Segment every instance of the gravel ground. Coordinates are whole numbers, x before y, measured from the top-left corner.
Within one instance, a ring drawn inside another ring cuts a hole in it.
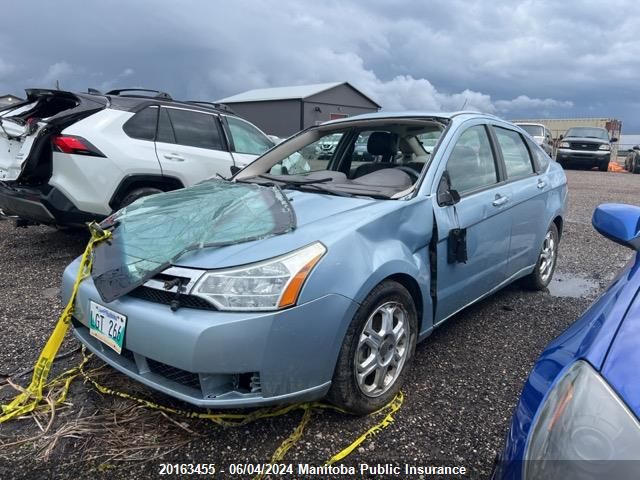
[[[580,290],[578,298],[560,297],[548,292],[527,292],[514,285],[457,315],[419,346],[405,389],[405,401],[392,424],[342,462],[346,465],[370,464],[425,465],[440,462],[463,465],[471,472],[466,478],[487,478],[529,369],[543,347],[579,316],[630,256],[630,252],[597,235],[589,223],[595,205],[608,201],[636,203],[640,176],[588,171],[568,171],[570,197],[557,272],[564,282],[579,280],[595,288]],[[0,425],[0,478],[148,478],[157,478],[161,462],[213,463],[226,470],[213,478],[248,478],[244,475],[231,476],[227,470],[230,463],[267,462],[280,443],[294,430],[303,415],[300,411],[234,428],[221,428],[207,421],[168,416],[138,406],[129,401],[101,394],[79,380],[72,384],[67,403],[58,409],[47,431],[48,415],[36,417],[47,434],[43,434],[32,416]],[[15,229],[10,221],[0,221],[0,251],[3,264],[0,276],[0,329],[2,336],[0,354],[0,379],[32,366],[62,308],[56,292],[63,267],[83,250],[86,236],[39,227]],[[321,464],[376,422],[373,418],[356,418],[329,411],[314,413],[302,437],[287,454],[283,463]],[[98,377],[105,383],[183,408],[166,397],[151,393],[106,367]],[[76,365],[81,355],[75,354],[56,363],[56,371]],[[11,397],[10,388],[0,389],[0,403]],[[61,351],[69,351],[77,345],[68,338]]]

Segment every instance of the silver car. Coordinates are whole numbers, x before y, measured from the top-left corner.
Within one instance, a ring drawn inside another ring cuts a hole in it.
[[[547,127],[542,124],[532,123],[515,123],[531,136],[534,140],[549,156],[553,158],[553,141],[551,133]]]

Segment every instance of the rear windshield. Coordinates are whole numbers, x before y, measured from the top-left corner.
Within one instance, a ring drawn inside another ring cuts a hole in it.
[[[519,125],[522,129],[526,131],[529,135],[534,136],[544,136],[544,127],[537,125]]]
[[[566,137],[572,137],[595,138],[605,140],[609,140],[609,136],[607,130],[600,128],[578,127],[568,129]]]

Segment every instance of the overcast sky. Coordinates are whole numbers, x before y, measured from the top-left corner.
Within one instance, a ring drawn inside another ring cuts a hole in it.
[[[568,117],[614,117],[622,120],[624,133],[640,133],[640,10],[636,1],[519,1],[509,0],[477,1],[322,1],[288,0],[268,2],[251,0],[219,1],[38,1],[3,4],[3,20],[0,32],[0,93],[22,94],[25,87],[52,87],[57,79],[62,89],[145,87],[166,90],[176,98],[213,100],[254,88],[347,80],[383,105],[385,110],[475,108],[507,118]]]

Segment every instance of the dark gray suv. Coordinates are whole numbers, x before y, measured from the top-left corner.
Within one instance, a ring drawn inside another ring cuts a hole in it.
[[[611,155],[611,143],[616,142],[617,138],[610,138],[607,130],[603,128],[593,127],[575,127],[568,130],[565,136],[561,136],[557,151],[556,160],[564,167],[572,165],[591,168],[596,167],[601,171],[607,171]]]

